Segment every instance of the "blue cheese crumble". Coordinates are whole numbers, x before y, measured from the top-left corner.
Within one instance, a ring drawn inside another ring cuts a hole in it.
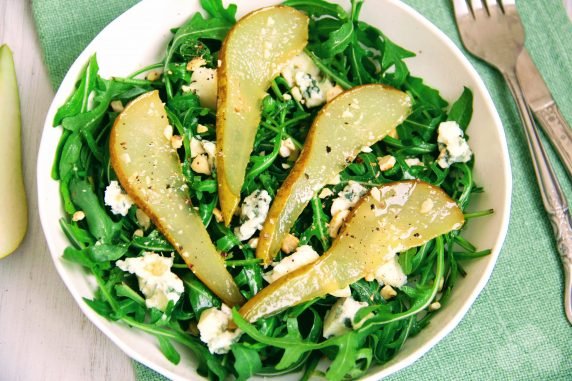
[[[468,162],[471,158],[472,152],[467,142],[464,137],[464,134],[457,122],[453,121],[441,122],[438,128],[438,136],[437,140],[440,152],[437,162],[441,168],[447,168],[454,163],[463,163]]]
[[[175,274],[170,271],[173,264],[173,257],[164,257],[156,253],[150,252],[144,252],[144,255],[140,257],[127,258],[116,262],[116,266],[122,270],[136,275],[140,291],[142,292],[146,299],[145,301],[148,308],[155,308],[159,310],[164,311],[167,306],[169,301],[176,303],[180,298],[185,289],[182,280]]]
[[[266,190],[256,190],[244,199],[241,208],[240,218],[241,226],[235,228],[234,232],[238,239],[242,241],[245,241],[249,239],[255,234],[257,230],[261,230],[268,213],[270,205],[272,199]]]
[[[229,327],[231,320],[231,311],[229,307],[223,304],[220,309],[214,307],[204,310],[201,314],[197,327],[199,331],[201,341],[207,344],[209,351],[214,354],[224,354],[229,352],[232,344],[238,341],[242,334],[240,329],[231,330]]]
[[[294,99],[301,103],[305,104],[308,108],[320,106],[338,93],[338,88],[334,86],[330,80],[322,75],[318,67],[313,62],[311,58],[306,53],[301,53],[288,62],[288,63],[282,70],[281,74],[291,88],[291,94]]]
[[[358,322],[354,322],[356,313],[362,308],[368,306],[368,304],[364,302],[359,302],[355,300],[350,295],[350,297],[338,299],[331,309],[327,312],[324,320],[323,333],[323,338],[328,338],[334,336],[339,336],[354,329],[357,329],[361,327],[365,321],[365,318]]]

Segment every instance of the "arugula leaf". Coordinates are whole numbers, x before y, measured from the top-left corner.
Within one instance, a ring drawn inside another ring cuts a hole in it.
[[[327,15],[335,17],[340,19],[343,21],[347,20],[349,17],[347,13],[340,5],[332,3],[322,0],[288,0],[282,3],[284,5],[296,8],[305,12],[310,16],[321,17]]]
[[[169,67],[174,54],[183,43],[199,39],[212,39],[222,41],[234,23],[233,18],[229,20],[232,10],[230,6],[224,13],[223,17],[218,16],[205,19],[200,13],[196,13],[191,19],[177,30],[168,48],[164,61],[164,72],[168,73]],[[212,14],[219,14],[220,12],[218,1],[203,1],[207,3]],[[164,78],[167,94],[169,99],[173,97],[172,86],[168,74]],[[220,8],[224,9],[221,3]]]
[[[178,351],[174,347],[170,340],[163,336],[156,336],[159,343],[160,350],[167,359],[174,364],[179,364],[181,357]]]
[[[221,301],[201,282],[197,279],[195,275],[188,271],[184,276],[181,277],[185,286],[187,297],[198,320],[204,310],[213,307],[217,308],[221,306]]]
[[[69,183],[72,201],[83,211],[84,211],[90,233],[103,243],[111,243],[121,229],[121,223],[116,223],[109,217],[99,201],[90,184],[85,180],[73,178]]]
[[[236,4],[231,4],[225,9],[222,3],[222,0],[200,0],[201,7],[213,18],[219,17],[224,19],[231,23],[235,23],[236,21],[235,17],[237,9]]]
[[[473,95],[472,91],[468,87],[464,87],[463,91],[460,97],[455,101],[451,107],[447,120],[450,121],[456,121],[459,125],[463,131],[465,131],[472,117],[473,109]]]
[[[257,373],[262,367],[262,363],[259,355],[256,350],[250,348],[245,345],[236,343],[231,346],[231,351],[235,358],[233,365],[236,371],[238,376],[236,381],[245,381]]]
[[[350,44],[352,40],[352,36],[354,31],[354,27],[353,22],[349,21],[341,25],[340,28],[330,33],[329,37],[326,41],[321,44],[320,51],[320,56],[325,57],[332,57],[337,54],[342,53]]]
[[[407,50],[393,43],[390,39],[383,35],[383,42],[379,42],[378,46],[382,52],[381,67],[383,73],[385,73],[392,67],[394,68],[394,72],[388,75],[392,84],[397,87],[401,87],[406,79],[409,75],[409,71],[403,60],[404,59],[416,56],[413,52]]]

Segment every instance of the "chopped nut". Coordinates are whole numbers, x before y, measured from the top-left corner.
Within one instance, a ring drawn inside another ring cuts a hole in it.
[[[171,145],[174,149],[178,149],[182,147],[183,143],[183,139],[182,137],[178,135],[175,135],[171,137]]]
[[[213,211],[213,215],[215,218],[216,222],[220,223],[221,222],[223,221],[223,217],[221,212],[218,208],[214,208]]]
[[[121,112],[125,109],[121,100],[115,100],[110,103],[110,105],[111,107],[114,112]]]
[[[329,91],[326,92],[326,101],[329,102],[338,95],[342,93],[343,92],[343,88],[341,86],[337,85],[327,90]]]
[[[161,74],[161,72],[159,71],[151,71],[147,76],[147,78],[146,79],[150,81],[154,81],[160,78]]]
[[[332,196],[334,194],[333,191],[328,188],[323,188],[319,194],[318,196],[321,200],[322,199]]]
[[[331,238],[336,238],[345,218],[349,215],[349,210],[344,210],[337,212],[333,217],[328,227],[328,232]]]
[[[255,238],[253,238],[248,241],[248,245],[253,249],[256,249],[259,241],[259,238],[257,237]]]
[[[361,149],[361,152],[366,153],[371,153],[373,151],[371,147],[367,146],[363,146]]]
[[[375,273],[371,272],[369,272],[364,276],[364,280],[368,282],[372,282],[371,281],[375,280]]]
[[[197,173],[202,174],[210,175],[211,173],[211,169],[208,160],[208,155],[203,153],[196,156],[193,160],[191,164],[191,169]]]
[[[196,57],[187,63],[186,69],[189,71],[194,71],[200,67],[205,66],[206,64],[206,62],[202,56],[200,57]]]
[[[144,233],[142,229],[138,229],[134,231],[133,236],[136,237],[143,237],[144,235]]]
[[[150,227],[151,223],[150,217],[142,210],[141,209],[137,209],[135,214],[138,223],[142,228],[146,230]]]
[[[281,246],[281,249],[284,253],[289,254],[295,251],[298,246],[299,242],[299,239],[293,235],[292,234],[288,234],[284,239]]]
[[[290,156],[290,155],[296,151],[296,147],[293,142],[291,138],[287,138],[287,139],[282,140],[280,145],[279,154],[280,156],[285,158]]]
[[[382,289],[380,295],[386,300],[388,300],[396,296],[397,294],[397,292],[389,285],[385,285]]]
[[[171,125],[167,125],[164,130],[163,133],[166,139],[170,141],[173,136],[173,128]]]
[[[221,60],[217,60],[217,67],[221,67],[222,65],[222,61]]]
[[[379,167],[381,171],[386,171],[392,168],[393,168],[396,163],[396,160],[394,156],[390,155],[386,155],[382,157],[378,157],[378,159],[377,159]]]
[[[288,101],[292,99],[292,96],[291,95],[286,93],[287,94],[283,94],[283,99],[286,101]]]
[[[281,165],[283,169],[287,169],[291,168],[291,165],[286,163],[282,163]]]
[[[198,124],[197,129],[197,133],[204,133],[208,132],[208,128],[202,124]]]
[[[441,308],[441,304],[439,302],[435,302],[429,305],[429,310],[431,311],[435,311]]]
[[[374,187],[371,190],[371,196],[378,202],[382,201],[381,200],[381,193],[379,189],[380,188]]]
[[[83,220],[85,217],[85,213],[82,211],[77,211],[73,214],[72,219],[72,221],[77,222]]]

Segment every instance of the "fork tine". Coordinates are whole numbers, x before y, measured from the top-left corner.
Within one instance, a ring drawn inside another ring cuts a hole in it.
[[[497,0],[484,0],[486,8],[487,8],[489,15],[493,16],[491,15],[499,14],[503,13],[503,9],[498,5]]]
[[[453,3],[455,15],[457,19],[458,19],[467,15],[471,14],[471,12],[468,6],[467,1],[469,0],[453,0]]]
[[[474,16],[476,18],[478,13],[480,12],[484,12],[487,13],[487,12],[486,8],[481,0],[470,0],[471,9]]]

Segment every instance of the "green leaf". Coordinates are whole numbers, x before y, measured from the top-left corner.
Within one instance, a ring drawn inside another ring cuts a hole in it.
[[[103,243],[111,243],[121,229],[121,223],[115,223],[107,214],[93,190],[90,184],[85,180],[73,178],[69,184],[71,194],[71,198],[73,202],[78,208],[84,212],[90,233]]]
[[[451,107],[447,120],[450,121],[456,121],[459,125],[463,131],[465,131],[472,117],[473,109],[473,95],[472,91],[468,87],[464,87],[463,91],[460,97],[455,101]]]
[[[328,40],[321,44],[320,49],[320,55],[323,57],[332,57],[337,54],[342,52],[348,47],[352,40],[352,36],[354,31],[353,23],[350,21],[344,23],[340,28],[330,34]]]
[[[248,380],[251,376],[255,375],[262,367],[262,363],[259,355],[257,351],[242,344],[236,344],[231,345],[231,350],[235,358],[233,365],[236,371],[238,376],[236,381],[244,381]]]
[[[349,19],[349,15],[347,13],[340,5],[327,2],[323,0],[286,0],[283,4],[303,11],[307,13],[308,15],[318,17],[322,17],[326,15],[332,16],[340,19],[345,20]]]
[[[119,259],[124,256],[127,252],[127,246],[123,244],[118,245],[106,244],[98,244],[88,247],[88,252],[95,262],[104,262],[115,261]]]
[[[179,353],[172,344],[166,337],[157,335],[157,339],[159,343],[160,349],[163,354],[168,360],[174,364],[179,364],[181,358]]]
[[[440,110],[447,106],[448,103],[440,96],[439,91],[424,84],[423,79],[416,77],[410,76],[406,78],[405,84],[407,87],[407,91],[412,94],[416,103],[420,103],[431,107],[434,109]]]
[[[231,4],[225,9],[221,0],[200,0],[201,6],[211,17],[216,18],[222,18],[231,23],[235,23],[236,21],[235,17],[237,9],[237,7],[235,4]]]
[[[206,309],[214,307],[217,308],[221,306],[221,301],[199,280],[190,272],[186,272],[181,278],[185,286],[187,296],[198,321],[202,312]]]
[[[77,115],[81,112],[85,112],[87,108],[87,104],[90,94],[94,89],[98,75],[98,65],[96,55],[92,55],[87,65],[82,72],[80,82],[75,91],[63,105],[59,107],[54,117],[53,125],[58,126],[64,118]]]
[[[383,43],[381,49],[382,53],[381,66],[382,72],[386,72],[389,68],[394,67],[394,71],[390,76],[392,84],[395,86],[401,86],[409,74],[409,70],[403,61],[403,59],[416,56],[413,52],[407,50],[395,44],[389,39],[383,35]]]
[[[353,331],[340,337],[342,337],[338,344],[338,351],[327,372],[326,373],[326,378],[330,381],[336,381],[344,379],[344,377],[355,365],[358,353],[358,349],[360,344],[360,340],[358,340],[358,336]]]
[[[84,250],[79,250],[71,247],[67,247],[64,251],[62,257],[66,260],[75,263],[79,264],[85,267],[90,268],[94,267],[96,264]]]

